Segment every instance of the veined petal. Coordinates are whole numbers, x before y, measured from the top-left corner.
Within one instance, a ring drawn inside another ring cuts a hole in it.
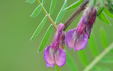
[[[95,22],[97,14],[97,9],[96,6],[90,18],[88,23],[91,25]]]
[[[93,12],[93,6],[89,6],[91,7],[87,7],[84,11],[83,14],[82,18],[83,16],[83,22],[87,25],[89,21],[89,19],[90,19]]]
[[[54,51],[51,45],[47,47],[44,52],[44,58],[47,64],[51,65],[54,64],[55,60],[54,62]]]
[[[75,49],[77,50],[81,50],[85,47],[86,47],[88,40],[88,38],[87,33],[86,35],[84,31],[83,34],[82,32],[79,36],[78,35],[76,40],[75,43]]]
[[[58,66],[63,66],[65,64],[66,60],[66,54],[64,50],[60,48],[56,51],[55,57],[55,61]]]
[[[66,36],[66,43],[67,45],[70,49],[74,47],[76,37],[75,33],[76,33],[75,29],[71,29],[73,30],[69,30]]]

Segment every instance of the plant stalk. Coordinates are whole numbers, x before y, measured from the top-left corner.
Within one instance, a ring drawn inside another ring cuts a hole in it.
[[[60,71],[59,66],[56,65],[55,67],[55,71]]]
[[[102,57],[104,57],[112,48],[113,50],[113,41],[105,50],[92,61],[83,71],[90,71],[91,68],[92,70],[92,68],[96,63],[102,59]]]
[[[77,19],[77,17],[85,8],[89,1],[90,0],[85,0],[80,6],[68,19],[64,24],[65,25],[64,32],[67,28],[72,22],[76,17]]]
[[[37,0],[38,4],[40,4],[42,7],[42,9],[45,15],[47,15],[47,16],[53,27],[57,30],[57,26],[50,16],[47,12],[42,3],[38,0]]]

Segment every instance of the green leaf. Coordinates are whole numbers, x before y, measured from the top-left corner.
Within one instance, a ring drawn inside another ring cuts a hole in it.
[[[112,15],[113,13],[113,1],[112,0],[108,0],[109,11]]]
[[[60,71],[60,69],[58,65],[55,65],[55,69],[54,67],[55,71]]]
[[[42,4],[46,3],[45,2],[45,0],[42,0]]]
[[[36,1],[34,0],[28,0],[26,1],[32,4]]]
[[[100,20],[109,25],[111,25],[109,21],[106,17],[103,12],[98,16]]]
[[[101,42],[104,48],[107,48],[108,47],[108,43],[106,34],[103,28],[101,28],[100,32]]]
[[[84,0],[79,0],[77,1],[66,8],[63,10],[68,10],[73,9],[80,5]]]
[[[94,8],[97,4],[97,0],[94,0]]]
[[[113,18],[113,14],[112,14],[107,10],[109,9],[104,9],[104,13],[110,17]]]
[[[98,16],[101,14],[104,9],[104,4],[103,0],[100,0],[101,5],[100,6],[98,10],[97,15]]]
[[[113,49],[109,52],[112,53],[113,53]]]
[[[65,1],[60,11],[59,12],[55,22],[58,23],[63,17],[66,11],[67,10],[63,10],[66,8],[67,4],[67,0],[65,0]]]
[[[56,0],[51,0],[51,4],[49,13],[52,14],[53,11],[55,7]]]
[[[97,14],[98,17],[102,12],[104,9],[104,1],[102,0],[100,0],[101,5],[99,5],[101,6],[96,8],[99,8]]]
[[[92,53],[95,57],[98,56],[99,52],[98,54],[98,49],[97,48],[95,39],[92,33],[90,36],[89,42],[90,48]]]
[[[42,7],[41,6],[42,5],[37,6],[36,8],[31,15],[32,17],[36,17],[40,12]]]
[[[48,41],[52,31],[52,25],[50,25],[43,38],[39,48],[38,51],[39,52],[43,49]]]
[[[47,16],[45,16],[35,31],[30,40],[33,40],[39,33],[42,29],[47,19]]]
[[[101,60],[102,62],[107,63],[113,63],[113,57],[103,57]]]
[[[77,68],[77,67],[74,61],[67,51],[66,52],[66,63],[71,70],[72,71],[78,71]]]
[[[79,56],[82,63],[86,66],[88,65],[88,61],[84,50],[81,50],[77,53],[79,53]]]
[[[104,7],[104,5],[105,5],[103,0],[100,0],[101,6]]]
[[[99,16],[102,12],[104,9],[104,7],[99,7],[99,9],[97,11],[97,16]]]
[[[94,66],[91,71],[110,71],[108,68],[104,67]]]
[[[88,7],[92,6],[92,5],[94,2],[94,0],[90,0],[88,4]]]
[[[113,14],[113,10],[110,9],[109,11],[112,15]]]

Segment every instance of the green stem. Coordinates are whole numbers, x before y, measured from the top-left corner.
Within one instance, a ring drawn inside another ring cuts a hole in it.
[[[91,68],[92,70],[92,68],[98,61],[102,59],[102,57],[106,55],[112,48],[113,50],[113,42],[111,45],[107,47],[104,51],[93,60],[83,71],[90,71]]]
[[[54,28],[57,29],[57,27],[56,23],[55,23],[47,12],[42,3],[38,0],[37,0],[38,4],[40,4],[42,7],[42,9],[45,15],[47,15],[48,18]]]
[[[55,71],[60,71],[59,66],[56,65],[55,67]]]

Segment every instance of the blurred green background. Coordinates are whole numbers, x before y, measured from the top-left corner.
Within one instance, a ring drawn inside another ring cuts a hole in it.
[[[0,71],[53,71],[55,70],[49,67],[49,68],[46,67],[46,63],[44,60],[43,55],[44,49],[39,53],[37,53],[38,48],[45,32],[50,24],[50,23],[48,20],[39,35],[34,40],[30,41],[30,39],[35,30],[45,15],[42,11],[36,18],[30,17],[30,16],[33,11],[38,5],[37,1],[33,4],[26,3],[25,0],[0,0]],[[112,26],[107,25],[101,21],[97,18],[92,31],[93,31],[94,37],[95,35],[96,44],[98,48],[99,53],[100,53],[104,50],[100,40],[100,29],[102,26],[105,30],[107,37],[108,43],[111,44],[113,39],[113,26],[111,25]],[[73,50],[68,50],[69,49],[66,45],[65,49],[67,49],[72,57],[74,58],[75,63],[79,69],[79,71],[81,71],[84,69],[85,65],[82,64],[80,59],[78,55],[78,51],[74,52]],[[56,17],[61,7],[64,2],[64,0],[57,0],[56,6],[52,15],[50,16],[55,20]],[[84,49],[89,63],[94,59],[94,57],[91,52],[89,48],[89,45],[86,45],[88,46]],[[80,19],[81,15],[80,16],[76,18],[68,28],[66,31],[66,32],[70,29],[71,29],[75,28]],[[72,9],[74,10],[67,11],[64,17],[61,21],[63,24],[68,18],[76,9]],[[112,70],[113,70],[112,63],[107,64],[100,62],[95,65],[97,66],[106,67]],[[44,6],[48,12],[49,10],[51,0],[46,0]],[[49,40],[49,41],[46,46],[50,45],[53,40],[53,35],[54,37],[55,30],[53,29],[51,36],[51,37]],[[62,71],[70,71],[69,67],[65,64],[64,66],[60,68],[61,70]],[[68,5],[69,5],[76,1],[77,0],[68,0]],[[109,18],[109,19],[112,25],[113,22],[113,19]],[[111,54],[107,54],[107,55],[111,55],[112,56]]]

